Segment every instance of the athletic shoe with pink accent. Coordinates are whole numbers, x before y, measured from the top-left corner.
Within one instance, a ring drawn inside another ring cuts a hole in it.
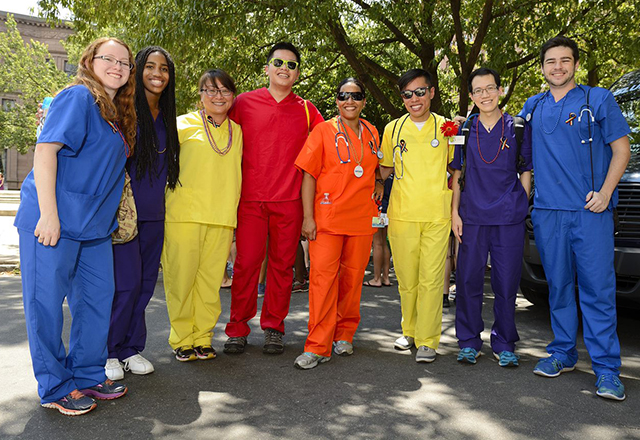
[[[108,379],[103,382],[89,388],[81,390],[82,393],[93,398],[101,400],[110,400],[115,399],[121,397],[127,393],[128,389],[124,384],[117,383],[109,379]]]

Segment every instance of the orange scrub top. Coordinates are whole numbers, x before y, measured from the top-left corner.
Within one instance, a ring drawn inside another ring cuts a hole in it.
[[[316,190],[314,202],[314,218],[316,222],[317,232],[342,235],[369,235],[376,232],[372,225],[372,218],[378,215],[377,204],[372,200],[375,184],[375,171],[378,167],[378,159],[376,154],[379,143],[379,136],[375,127],[361,119],[362,129],[363,155],[360,140],[354,131],[342,124],[351,141],[350,154],[343,134],[338,135],[338,145],[336,149],[336,135],[338,131],[337,117],[318,125],[314,128],[295,162],[297,168],[310,174],[316,179]],[[361,178],[355,177],[354,170],[359,161],[364,171]],[[328,193],[329,204],[320,203],[325,199],[325,193]]]

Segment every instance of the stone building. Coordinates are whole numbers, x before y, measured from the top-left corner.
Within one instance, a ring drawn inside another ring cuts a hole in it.
[[[71,74],[75,73],[75,67],[69,63],[66,51],[61,43],[69,37],[74,32],[72,28],[64,23],[51,27],[44,19],[18,14],[12,14],[17,24],[18,29],[22,37],[27,42],[32,40],[47,44],[51,59],[55,64],[57,68]],[[22,155],[9,145],[0,145],[0,169],[4,169],[5,181],[5,189],[19,189],[22,182],[33,166],[33,148],[26,154]],[[0,94],[0,104],[4,110],[20,99],[18,93]],[[6,32],[7,11],[0,11],[0,32]]]

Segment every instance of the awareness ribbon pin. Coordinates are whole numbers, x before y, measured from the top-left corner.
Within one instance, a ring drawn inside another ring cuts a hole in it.
[[[508,144],[507,145],[507,141],[506,137],[502,137],[500,140],[500,150],[504,150],[505,148],[509,149],[510,148]]]
[[[577,117],[578,116],[574,113],[572,111],[569,115],[569,118],[564,122],[572,126],[574,121]]]

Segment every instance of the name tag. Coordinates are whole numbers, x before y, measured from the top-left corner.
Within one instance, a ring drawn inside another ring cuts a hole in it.
[[[464,143],[465,137],[462,135],[457,135],[449,138],[449,144],[452,145],[463,145]]]

